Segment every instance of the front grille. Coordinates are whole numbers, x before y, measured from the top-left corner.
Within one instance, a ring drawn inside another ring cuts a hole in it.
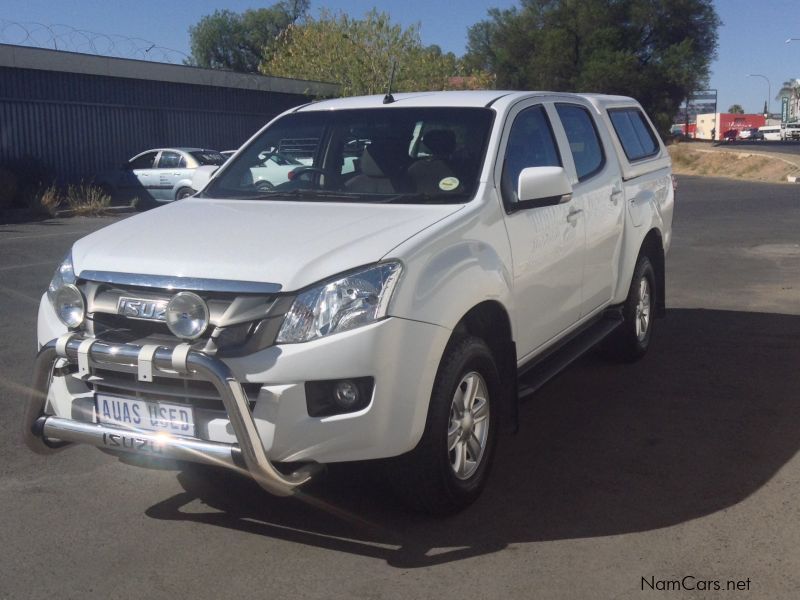
[[[128,318],[122,315],[96,312],[90,316],[93,324],[95,337],[103,337],[110,332],[129,332],[133,339],[138,339],[161,335],[172,336],[165,322],[134,319]],[[203,337],[207,338],[210,334],[212,328],[208,328]]]
[[[284,314],[288,309],[291,299],[269,294],[245,294],[229,292],[197,292],[206,302],[209,312],[209,324],[204,333],[192,342],[194,347],[212,355],[225,356],[241,356],[265,348],[273,343]],[[87,312],[86,331],[90,336],[118,343],[175,345],[181,341],[173,335],[164,321],[130,317],[117,313],[121,298],[127,298],[164,303],[168,302],[179,290],[172,290],[118,285],[87,280],[79,284],[87,300]]]
[[[178,403],[189,404],[199,409],[219,411],[225,411],[224,406],[214,386],[211,382],[173,377],[154,376],[152,382],[140,382],[136,372],[127,372],[98,368],[93,368],[91,377],[87,382],[95,392],[135,398],[145,401],[172,401]],[[243,383],[242,386],[249,399],[250,409],[253,409],[261,387],[259,383]]]

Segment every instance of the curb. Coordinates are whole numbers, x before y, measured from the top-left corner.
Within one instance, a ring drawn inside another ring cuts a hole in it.
[[[129,206],[110,206],[105,208],[97,214],[85,215],[83,216],[111,216],[117,214],[122,214],[136,211],[136,207],[128,205]],[[72,209],[64,209],[56,211],[54,216],[57,218],[62,218],[76,216],[76,211]]]

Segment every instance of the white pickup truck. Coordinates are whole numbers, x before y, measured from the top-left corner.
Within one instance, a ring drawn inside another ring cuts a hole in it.
[[[674,191],[669,155],[637,101],[625,97],[528,92],[482,91],[402,94],[321,101],[290,110],[269,123],[211,177],[209,168],[198,195],[118,222],[76,242],[57,270],[41,302],[38,320],[39,353],[24,425],[27,444],[45,454],[73,443],[227,467],[249,475],[270,492],[287,496],[314,476],[324,463],[383,459],[399,492],[422,509],[439,514],[457,511],[473,502],[486,482],[501,426],[515,428],[522,373],[529,393],[592,347],[624,362],[640,358],[652,342],[654,319],[665,311],[665,255],[670,247]],[[313,141],[313,160],[292,178],[266,190],[251,175],[265,152],[297,137]]]

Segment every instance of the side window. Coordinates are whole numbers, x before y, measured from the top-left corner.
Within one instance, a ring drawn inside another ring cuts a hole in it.
[[[172,152],[164,151],[161,155],[159,161],[158,168],[166,169],[169,168],[179,168],[182,158],[180,154],[176,152]]]
[[[511,127],[505,153],[501,181],[501,192],[506,203],[517,203],[517,191],[519,175],[524,168],[543,166],[563,166],[549,121],[543,106],[535,106],[521,111],[516,117]]]
[[[605,157],[602,145],[593,119],[588,110],[581,106],[570,104],[557,104],[556,108],[566,134],[574,161],[579,181],[583,181],[589,178],[601,170],[605,162]]]
[[[633,162],[659,153],[659,145],[654,133],[639,109],[635,108],[626,108],[624,109],[610,109],[608,113],[617,136],[629,161]]]
[[[148,152],[133,159],[129,163],[131,169],[149,169],[153,167],[157,152]]]

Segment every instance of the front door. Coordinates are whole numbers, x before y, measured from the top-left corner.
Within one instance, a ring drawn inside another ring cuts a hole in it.
[[[506,126],[503,159],[496,172],[506,213],[506,223],[512,253],[514,296],[513,324],[516,334],[518,356],[521,360],[576,323],[580,317],[585,240],[582,198],[574,196],[571,201],[562,204],[516,210],[518,174],[526,167],[549,166],[565,166],[550,122],[553,117],[544,104],[525,102],[511,111]]]
[[[155,180],[156,169],[154,168],[158,153],[158,151],[149,151],[136,156],[129,162],[127,171],[123,174],[122,181],[119,187],[126,199],[136,197],[144,199],[149,199],[155,197],[153,188]]]

